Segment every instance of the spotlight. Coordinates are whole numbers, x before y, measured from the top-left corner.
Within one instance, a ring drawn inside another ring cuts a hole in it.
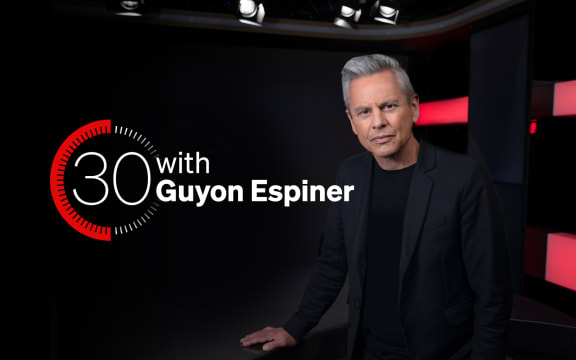
[[[361,14],[361,9],[357,1],[342,1],[340,9],[338,15],[335,17],[334,22],[335,25],[341,27],[351,29],[355,27],[355,23],[359,21]]]
[[[142,10],[144,6],[144,0],[118,0],[119,7],[119,11],[115,14],[125,16],[142,16]]]
[[[387,0],[380,1],[376,1],[371,9],[371,15],[375,20],[381,22],[396,25],[399,13],[399,1]]]
[[[236,15],[239,21],[245,24],[257,26],[261,26],[264,18],[265,14],[264,6],[261,1],[245,0],[239,0],[237,8]]]
[[[141,16],[146,11],[148,11],[154,1],[155,0],[106,0],[106,6],[107,10],[113,12],[117,15],[126,16]]]

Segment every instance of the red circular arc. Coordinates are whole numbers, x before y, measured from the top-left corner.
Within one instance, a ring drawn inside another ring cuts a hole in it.
[[[83,126],[72,133],[62,144],[58,150],[52,164],[50,176],[50,185],[53,200],[59,212],[68,224],[81,233],[87,236],[98,240],[111,241],[111,227],[97,225],[85,219],[77,213],[69,202],[64,187],[64,174],[67,163],[75,149],[83,142],[94,136],[111,133],[111,119],[92,122]]]

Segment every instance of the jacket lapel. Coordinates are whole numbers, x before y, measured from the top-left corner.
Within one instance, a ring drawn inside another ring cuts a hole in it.
[[[359,172],[359,177],[358,181],[359,189],[362,189],[360,200],[354,210],[358,214],[356,232],[354,242],[354,249],[353,258],[358,266],[358,272],[361,289],[363,289],[364,285],[366,266],[366,253],[367,235],[371,193],[372,175],[373,168],[375,161],[371,153],[365,164],[363,171]]]
[[[418,160],[412,177],[403,228],[403,234],[399,274],[399,283],[401,287],[406,272],[418,243],[419,238],[426,215],[433,185],[433,180],[426,173],[435,167],[436,159],[436,151],[434,147],[424,141],[420,141],[420,148],[418,156]]]

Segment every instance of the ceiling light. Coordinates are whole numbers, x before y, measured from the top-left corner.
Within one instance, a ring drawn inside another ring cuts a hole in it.
[[[392,24],[396,25],[399,13],[399,1],[383,0],[385,1],[375,1],[375,2],[371,10],[371,16],[377,21]]]
[[[245,24],[257,26],[261,26],[262,25],[265,14],[264,6],[261,1],[245,0],[239,0],[237,8],[236,15],[239,21]]]
[[[352,29],[359,20],[361,16],[361,10],[359,5],[357,1],[347,1],[342,3],[340,10],[334,20],[334,24],[340,27]]]
[[[119,7],[119,11],[116,12],[116,15],[129,16],[142,16],[142,9],[144,6],[144,0],[118,0]]]

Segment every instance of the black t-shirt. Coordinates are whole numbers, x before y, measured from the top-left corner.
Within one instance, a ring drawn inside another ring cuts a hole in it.
[[[406,346],[402,336],[398,311],[398,297],[399,267],[405,211],[408,197],[410,183],[415,165],[397,170],[383,170],[378,165],[374,164],[370,210],[368,225],[367,252],[367,266],[364,302],[362,317],[362,328],[367,329],[381,344],[404,348]]]

